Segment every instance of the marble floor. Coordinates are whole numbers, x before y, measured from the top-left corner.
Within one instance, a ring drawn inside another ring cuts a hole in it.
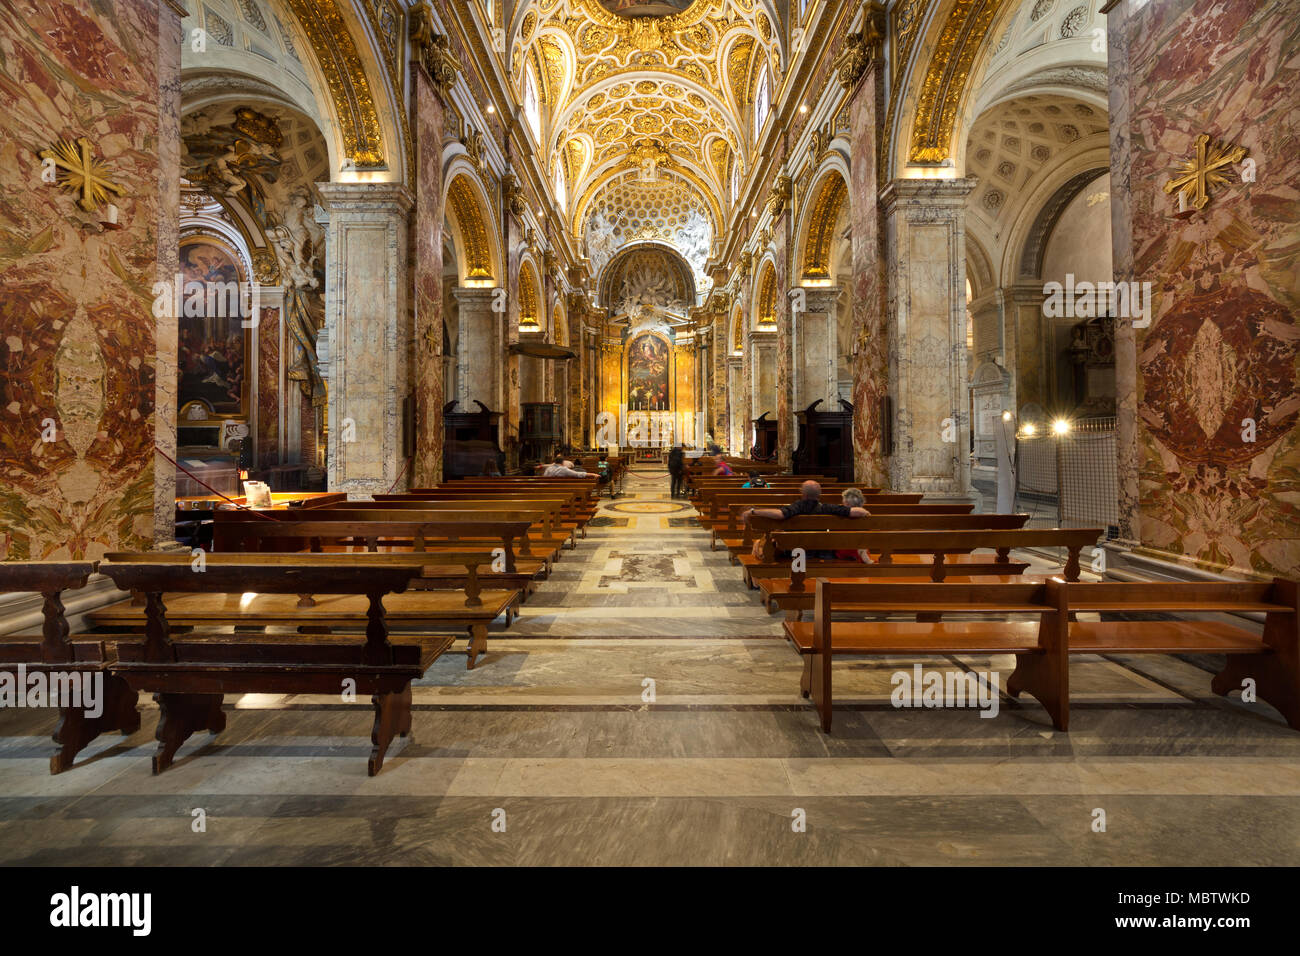
[[[194,737],[165,775],[149,774],[157,707],[143,695],[140,732],[97,739],[70,772],[51,778],[46,770],[54,721],[46,711],[0,711],[0,862],[54,865],[191,864],[432,864],[1237,865],[1293,863],[1300,855],[1300,739],[1269,706],[1217,698],[1208,691],[1214,661],[1166,656],[1085,658],[1072,662],[1072,731],[1058,734],[1038,704],[999,696],[999,714],[990,720],[969,709],[911,710],[890,706],[890,676],[913,660],[838,661],[835,733],[823,735],[798,691],[800,663],[724,551],[712,551],[688,504],[669,499],[666,475],[642,470],[629,477],[626,496],[605,503],[587,536],[563,556],[508,630],[496,626],[476,670],[466,672],[462,641],[415,685],[413,735],[397,743],[380,776],[366,777],[371,708],[330,697],[227,697],[227,731]],[[926,668],[982,673],[994,684],[1011,671],[1010,657],[931,659]]]

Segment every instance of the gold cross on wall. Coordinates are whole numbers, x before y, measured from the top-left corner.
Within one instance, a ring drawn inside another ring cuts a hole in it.
[[[110,192],[120,196],[125,194],[125,189],[108,180],[104,174],[106,167],[93,159],[93,146],[86,137],[79,137],[74,143],[62,139],[52,150],[42,150],[39,155],[43,160],[51,160],[64,173],[60,183],[73,191],[80,190],[81,194],[78,204],[85,211],[92,212],[101,204],[107,201]]]
[[[1197,209],[1201,209],[1209,202],[1209,188],[1224,184],[1229,181],[1222,168],[1239,163],[1245,156],[1248,150],[1244,147],[1213,142],[1208,134],[1203,133],[1196,138],[1196,158],[1179,164],[1179,174],[1163,186],[1165,193],[1170,194],[1177,190]]]

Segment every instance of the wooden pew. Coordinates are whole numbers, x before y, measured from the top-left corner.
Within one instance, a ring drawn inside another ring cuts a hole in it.
[[[1226,666],[1210,681],[1213,692],[1222,696],[1244,689],[1246,679],[1254,680],[1257,696],[1278,710],[1292,729],[1300,730],[1300,582],[1278,578],[1268,582],[1190,582],[1074,583],[1057,580],[1049,581],[1049,597],[1068,619],[1068,653],[1073,654],[1226,654]],[[1090,622],[1073,619],[1084,612],[1135,614],[1259,614],[1266,615],[1262,635],[1221,620],[1131,620]],[[1014,697],[1043,679],[1035,665],[1020,663],[1007,682],[1008,693]]]
[[[39,673],[45,675],[48,690],[70,690],[65,674],[79,681],[98,678],[101,682],[98,716],[89,716],[85,707],[73,707],[65,700],[58,708],[60,718],[52,739],[60,749],[49,757],[50,774],[57,774],[71,767],[78,753],[100,734],[116,730],[127,736],[140,728],[137,695],[109,670],[114,657],[102,641],[72,643],[61,597],[65,590],[82,588],[96,568],[98,562],[80,561],[0,562],[0,592],[39,592],[44,597],[42,633],[39,638],[9,635],[0,638],[0,672],[11,676],[17,693],[27,693],[26,676]]]
[[[717,524],[713,531],[714,543],[720,542],[735,556],[752,552],[756,529],[761,527],[763,531],[758,537],[772,530],[853,530],[859,526],[842,526],[838,523],[859,521],[861,519],[843,519],[828,515],[799,516],[785,521],[755,516],[747,524],[744,519],[745,512],[753,506],[746,503],[732,503],[727,506],[726,524]],[[951,517],[968,516],[973,513],[973,504],[959,503],[932,504],[928,503],[907,504],[877,503],[870,508],[870,517]],[[938,527],[945,526],[941,521],[933,524],[921,523],[918,527]],[[946,526],[959,527],[964,525],[958,523]],[[895,526],[883,523],[882,528]],[[1021,527],[1021,523],[1007,526]],[[907,526],[899,523],[898,528]]]
[[[764,490],[719,492],[697,504],[701,525],[706,528],[726,527],[730,505],[736,504],[743,505],[747,508],[775,509],[792,504],[800,499],[798,493],[788,495],[779,492],[775,494]],[[882,493],[875,495],[864,495],[863,507],[869,511],[875,506],[900,505],[918,505],[922,503],[923,495],[910,493],[904,494]],[[841,489],[833,488],[824,492],[822,499],[827,504],[841,504]]]
[[[523,562],[517,562],[507,543],[501,556],[505,571],[479,571],[478,566],[496,564],[497,555],[463,543],[429,549],[426,544],[440,525],[376,522],[366,522],[361,534],[350,535],[366,538],[366,552],[342,550],[345,556],[381,564],[395,556],[406,565],[415,564],[422,569],[412,593],[391,600],[390,616],[402,615],[406,624],[460,628],[468,635],[467,668],[472,670],[479,655],[487,651],[487,626],[498,617],[505,614],[507,626],[513,619],[524,590],[516,586],[520,575],[530,577],[538,573]],[[259,543],[270,542],[283,549],[310,548],[310,553],[331,556],[323,542],[331,540],[334,528],[351,526],[348,522],[294,521],[268,527],[265,523],[249,522],[231,533],[246,546],[240,549],[259,553]],[[302,599],[297,606],[302,621],[276,619],[275,623],[308,623],[315,627],[346,624],[355,619],[357,608],[351,603],[337,600],[318,611],[307,613],[301,609],[316,607],[314,602]],[[482,584],[495,585],[493,589],[476,593],[482,600],[466,601],[463,607],[430,592],[452,589],[480,589]],[[385,545],[387,552],[379,552],[379,541],[405,533],[412,539],[405,545]],[[258,606],[260,616],[287,612],[281,601],[272,606]],[[98,624],[112,623],[109,612],[101,611],[87,615]],[[438,565],[466,566],[467,576],[462,578],[459,571],[433,570]],[[196,613],[206,613],[203,608],[195,606]],[[301,550],[292,556],[306,556]],[[410,527],[423,530],[406,531]]]
[[[377,774],[394,735],[407,736],[411,725],[411,685],[453,641],[451,636],[432,637],[415,646],[390,644],[383,598],[404,591],[410,579],[421,571],[418,564],[378,566],[311,556],[291,556],[292,561],[232,561],[216,555],[207,558],[201,573],[193,570],[190,555],[111,555],[99,566],[121,589],[141,591],[147,597],[142,639],[116,638],[118,659],[111,669],[135,691],[153,692],[161,710],[152,772],[160,773],[170,766],[177,750],[197,730],[219,733],[226,726],[222,706],[224,694],[274,693],[340,694],[349,685],[355,692],[371,694],[375,713],[368,773]],[[287,639],[264,635],[248,638],[236,634],[174,635],[162,595],[172,592],[239,594],[255,591],[276,594],[321,593],[363,596],[366,602],[364,643],[331,635],[293,635]]]
[[[1100,529],[1022,528],[1016,529],[899,530],[838,532],[772,532],[767,539],[774,553],[761,559],[749,555],[739,558],[749,583],[766,576],[789,576],[790,558],[777,558],[775,552],[792,552],[796,547],[806,550],[864,550],[879,555],[878,562],[891,564],[897,555],[929,555],[933,564],[948,563],[950,555],[967,555],[978,549],[997,550],[996,564],[1006,567],[1010,562],[1009,552],[1014,548],[1062,547],[1068,550],[1063,572],[1067,580],[1077,580],[1080,571],[1079,556],[1083,547],[1095,545],[1104,532]],[[830,576],[844,566],[853,567],[858,562],[815,561],[809,558],[809,566]]]
[[[835,656],[923,656],[957,654],[1009,654],[1032,659],[1021,688],[1042,702],[1057,729],[1068,729],[1068,679],[1065,614],[1046,594],[1046,584],[894,583],[851,583],[819,579],[816,584],[813,622],[785,621],[785,633],[805,661],[800,690],[805,698],[811,697],[824,733],[831,731],[833,690],[831,662]],[[1037,621],[996,620],[927,622],[907,621],[831,621],[837,607],[851,605],[856,613],[880,614],[919,613],[962,613],[1037,616]]]
[[[426,512],[489,511],[514,513],[537,512],[542,514],[542,520],[529,529],[530,542],[535,540],[534,534],[550,539],[559,539],[571,549],[575,547],[579,527],[577,522],[565,520],[565,500],[561,498],[543,498],[532,496],[525,499],[463,499],[451,500],[429,499],[401,499],[383,495],[383,499],[367,502],[351,502],[346,507],[334,506],[326,510],[335,511],[374,512]]]
[[[832,661],[835,656],[919,656],[955,654],[1016,654],[1016,667],[1006,682],[1006,692],[1014,698],[1027,691],[1043,704],[1058,731],[1069,730],[1069,655],[1074,654],[1225,654],[1226,666],[1211,680],[1211,690],[1225,696],[1252,680],[1259,697],[1274,706],[1293,729],[1300,730],[1300,583],[1276,578],[1273,582],[1200,582],[1074,583],[1054,578],[1041,582],[981,584],[816,581],[813,622],[784,622],[785,633],[805,660],[800,692],[812,699],[824,731],[830,732],[832,708]],[[1219,620],[1081,621],[1071,619],[1082,613],[1265,614],[1263,635]],[[855,614],[909,614],[919,609],[934,614],[1026,615],[1040,619],[925,622],[834,620],[834,614],[850,609]]]
[[[957,578],[1014,576],[1022,574],[1028,567],[1027,562],[1004,560],[971,554],[949,554],[937,561],[929,554],[895,555],[894,561],[873,563],[837,562],[829,570],[823,562],[810,559],[803,570],[790,569],[788,574],[758,577],[753,579],[760,590],[764,605],[770,611],[777,606],[798,621],[803,611],[813,609],[812,577],[895,579],[913,577],[935,581]],[[755,518],[751,520],[763,539],[764,551],[775,560],[777,548],[769,538],[778,533],[801,532],[928,531],[986,529],[993,530],[1022,528],[1029,518],[1028,514],[874,515],[865,518],[847,519],[830,516],[801,516],[782,521],[766,518]],[[805,550],[835,550],[830,548],[809,548]]]
[[[532,555],[545,560],[548,568],[566,544],[572,544],[573,528],[551,527],[548,516],[556,509],[542,506],[528,510],[521,502],[495,502],[427,502],[438,507],[424,508],[402,506],[390,507],[390,503],[358,503],[361,507],[336,507],[306,511],[292,510],[275,515],[278,520],[430,522],[439,520],[462,523],[466,521],[529,521],[529,526],[519,538],[520,555]]]
[[[424,520],[421,512],[412,512],[402,520],[344,517],[324,517],[330,512],[319,512],[307,519],[281,517],[273,522],[255,519],[236,513],[217,521],[215,539],[218,553],[278,549],[276,538],[298,538],[305,535],[320,540],[311,547],[313,551],[320,550],[320,542],[356,539],[372,551],[377,551],[381,540],[409,542],[414,551],[438,550],[464,550],[468,542],[488,542],[503,549],[507,572],[517,572],[515,542],[521,541],[520,554],[527,555],[527,532],[533,521],[527,517],[497,518],[502,512],[441,512],[436,520]],[[410,515],[421,516],[418,520],[410,520]]]

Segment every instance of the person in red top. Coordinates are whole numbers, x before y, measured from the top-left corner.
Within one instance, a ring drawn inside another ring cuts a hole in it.
[[[728,462],[724,459],[719,458],[718,466],[713,473],[714,476],[733,476],[734,472]]]

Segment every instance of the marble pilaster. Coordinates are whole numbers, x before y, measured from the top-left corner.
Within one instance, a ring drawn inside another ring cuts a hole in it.
[[[157,242],[159,275],[174,275],[179,271],[180,169],[181,50],[174,40],[180,27],[180,16],[169,4],[158,3],[158,133],[157,142],[159,203]],[[171,457],[176,458],[177,441],[176,426],[178,411],[178,318],[172,314],[158,318],[156,337],[154,428],[154,445]],[[174,542],[176,474],[174,466],[155,455],[154,466],[154,510],[153,535],[155,546],[165,546]]]
[[[788,469],[792,462],[795,431],[794,411],[793,372],[794,335],[791,299],[787,293],[790,280],[788,231],[791,226],[790,202],[786,202],[784,211],[773,220],[773,251],[777,277],[776,316],[775,393],[772,412],[778,423],[776,451],[778,464]]]
[[[413,487],[429,487],[441,480],[444,436],[442,412],[444,398],[442,289],[443,249],[442,232],[444,223],[442,152],[445,110],[439,90],[424,68],[412,62],[411,111],[416,161],[413,217],[411,221],[413,368],[412,375],[414,451],[410,477]]]
[[[839,287],[801,289],[806,309],[794,318],[795,339],[794,344],[795,364],[794,403],[796,410],[801,411],[818,399],[823,400],[823,409],[839,407],[835,404],[838,393],[837,359],[838,353],[837,307],[842,291]]]
[[[398,183],[331,183],[317,185],[326,207],[326,312],[324,336],[327,358],[321,362],[328,389],[329,441],[327,456],[328,490],[359,494],[382,493],[408,486],[410,475],[402,473],[402,402],[410,388],[411,317],[407,300],[409,285],[409,216],[415,202],[408,188]]]
[[[461,411],[472,411],[478,408],[473,404],[476,399],[495,411],[499,408],[500,381],[502,369],[499,363],[486,361],[485,356],[497,354],[500,319],[492,310],[496,291],[492,288],[457,287],[452,291],[457,303],[458,327],[458,346],[456,358],[458,368],[456,397]]]
[[[884,57],[876,57],[851,89],[847,107],[852,138],[849,188],[851,227],[851,255],[854,280],[852,306],[853,438],[856,481],[868,486],[889,487],[890,476],[882,424],[882,401],[888,393],[889,326],[886,320],[884,279],[882,271],[883,244],[877,169],[877,152],[884,109]]]
[[[970,495],[968,380],[966,365],[966,332],[964,204],[976,181],[969,179],[922,179],[894,180],[881,195],[886,221],[886,265],[889,280],[888,293],[890,392],[895,398],[895,453],[891,460],[892,489],[964,498]]]

